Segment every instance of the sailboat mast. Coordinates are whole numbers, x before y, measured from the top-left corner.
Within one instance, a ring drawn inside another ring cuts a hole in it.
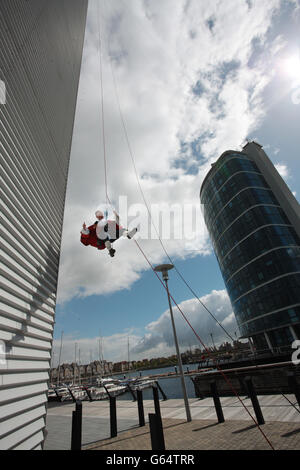
[[[99,333],[98,348],[99,358],[100,366],[101,376],[103,376],[103,366],[101,354],[101,332],[99,329]]]
[[[76,363],[77,359],[77,344],[75,341],[75,357],[74,372],[74,386],[76,383],[76,375],[77,361]]]
[[[79,369],[79,378],[78,383],[80,386],[81,382],[81,374],[80,359],[80,347],[79,349],[79,359],[78,363],[79,361],[79,367],[78,365]]]
[[[129,335],[128,338],[128,376],[130,372],[130,365],[129,350]]]

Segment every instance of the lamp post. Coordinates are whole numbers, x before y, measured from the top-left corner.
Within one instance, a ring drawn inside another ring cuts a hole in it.
[[[184,377],[184,373],[183,371],[181,357],[177,337],[174,319],[169,290],[168,287],[168,271],[175,267],[171,264],[164,264],[155,267],[154,270],[157,272],[161,272],[163,279],[165,282],[168,298],[170,312],[173,331],[176,350],[178,363],[180,372],[182,387],[183,394],[186,412],[187,420],[188,422],[192,420],[191,417],[186,388]]]
[[[59,360],[58,375],[58,380],[57,385],[61,384],[60,383],[60,376],[61,360],[62,344],[63,332],[62,330],[61,335],[60,351],[59,354]]]
[[[210,333],[211,339],[212,339],[212,343],[214,351],[216,351],[216,348],[214,342],[212,333]]]

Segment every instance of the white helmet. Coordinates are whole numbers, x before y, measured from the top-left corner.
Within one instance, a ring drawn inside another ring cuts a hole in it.
[[[100,217],[100,216],[104,217],[104,215],[102,211],[98,210],[95,212],[96,217]]]

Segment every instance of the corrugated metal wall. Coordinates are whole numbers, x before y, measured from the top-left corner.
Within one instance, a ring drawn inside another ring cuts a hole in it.
[[[6,103],[0,103],[1,214],[1,236],[0,271],[1,281],[0,304],[0,449],[41,449],[44,438],[45,418],[53,332],[60,245],[68,168],[84,36],[88,0],[0,0],[0,79],[6,86]]]

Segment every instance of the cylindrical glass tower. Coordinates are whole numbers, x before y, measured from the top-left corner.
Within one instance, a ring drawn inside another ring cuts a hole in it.
[[[294,340],[300,338],[300,268],[299,205],[260,146],[254,142],[246,145],[242,152],[225,151],[211,169],[202,185],[200,195],[205,220],[233,308],[242,337],[252,338],[253,345],[258,350],[290,346]]]

